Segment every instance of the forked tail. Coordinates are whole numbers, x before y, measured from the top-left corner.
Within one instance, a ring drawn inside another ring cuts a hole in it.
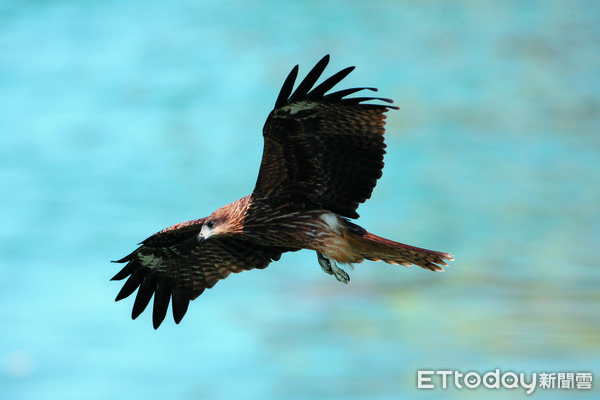
[[[346,239],[353,249],[353,251],[366,259],[374,261],[383,261],[390,264],[398,264],[406,266],[416,265],[434,271],[443,271],[442,266],[447,266],[446,260],[450,261],[454,260],[453,256],[448,253],[441,252],[424,249],[389,240],[372,234],[357,226],[360,230],[349,229]]]

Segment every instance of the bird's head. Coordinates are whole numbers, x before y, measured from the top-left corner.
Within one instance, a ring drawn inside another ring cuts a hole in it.
[[[212,236],[216,236],[223,233],[224,227],[223,219],[214,217],[215,216],[211,215],[206,220],[202,226],[197,238],[200,243]]]
[[[237,218],[236,219],[237,213],[230,212],[232,208],[228,205],[216,211],[206,218],[198,235],[197,239],[199,243],[212,237],[223,236],[229,236],[237,233],[241,233],[243,222]]]
[[[229,236],[243,233],[244,220],[249,201],[250,196],[245,197],[218,209],[205,219],[197,238],[198,242],[200,243],[209,238],[219,236]]]

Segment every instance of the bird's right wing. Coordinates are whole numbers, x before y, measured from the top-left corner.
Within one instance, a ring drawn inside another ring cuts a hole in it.
[[[382,172],[385,149],[384,137],[385,111],[398,108],[388,104],[392,100],[376,97],[347,97],[359,91],[377,89],[364,87],[345,89],[329,93],[332,88],[346,77],[355,67],[350,67],[342,70],[315,86],[329,61],[329,56],[325,56],[307,75],[294,91],[293,87],[298,73],[298,65],[294,68],[285,81],[276,102],[274,109],[270,114],[263,129],[264,147],[262,160],[253,196],[254,200],[274,204],[282,204],[288,201],[308,201],[348,218],[358,218],[357,207],[369,198]]]
[[[199,243],[197,237],[206,218],[202,218],[177,224],[163,230],[143,241],[140,247],[127,256],[115,262],[128,264],[110,280],[121,280],[128,278],[118,295],[116,301],[127,297],[138,290],[133,307],[132,318],[137,318],[144,310],[154,294],[153,325],[156,330],[165,318],[171,298],[174,321],[178,324],[185,314],[190,301],[198,297],[207,288],[211,288],[220,280],[231,274],[256,268],[265,268],[273,260],[278,260],[285,249],[258,245],[232,237],[220,237]]]

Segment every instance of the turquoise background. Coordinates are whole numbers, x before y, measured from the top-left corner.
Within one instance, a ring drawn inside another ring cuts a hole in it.
[[[593,398],[600,384],[600,3],[593,1],[185,1],[5,1],[0,3],[0,391],[1,399],[315,399],[526,398],[525,390],[416,389],[418,369],[471,371],[558,372],[593,372],[593,391],[537,389],[530,398]],[[338,87],[375,86],[401,108],[388,114],[386,167],[371,200],[359,208],[359,224],[377,234],[414,245],[452,253],[457,257],[444,274],[371,262],[357,265],[347,286],[322,272],[312,251],[287,254],[267,269],[232,276],[194,301],[180,326],[168,317],[157,332],[152,329],[151,312],[131,321],[132,299],[113,303],[121,284],[108,281],[120,267],[109,262],[130,253],[139,241],[171,224],[208,215],[217,208],[252,191],[262,152],[261,128],[291,67],[299,63],[301,77],[327,52],[332,56],[327,75],[353,64],[358,68]]]

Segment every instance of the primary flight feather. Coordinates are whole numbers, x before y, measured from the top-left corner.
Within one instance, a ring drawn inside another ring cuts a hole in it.
[[[349,280],[348,274],[336,264],[361,263],[364,259],[408,266],[413,264],[432,271],[441,270],[447,260],[453,260],[452,255],[402,244],[372,234],[349,220],[359,218],[356,208],[370,197],[383,169],[385,112],[394,108],[390,99],[374,97],[347,97],[362,90],[377,91],[369,87],[353,88],[327,93],[355,68],[350,67],[340,71],[313,88],[330,60],[328,54],[317,63],[294,91],[293,87],[298,73],[298,66],[294,67],[286,79],[263,129],[264,150],[256,184],[253,193],[215,211],[208,217],[176,224],[148,237],[133,253],[115,262],[128,263],[111,280],[127,279],[116,299],[120,300],[137,291],[132,313],[134,320],[142,313],[154,296],[153,325],[157,329],[164,319],[171,303],[175,322],[180,323],[191,301],[233,272],[267,267],[271,261],[279,260],[282,253],[304,249],[315,250],[322,269],[346,284]],[[377,101],[389,104],[367,103]]]

